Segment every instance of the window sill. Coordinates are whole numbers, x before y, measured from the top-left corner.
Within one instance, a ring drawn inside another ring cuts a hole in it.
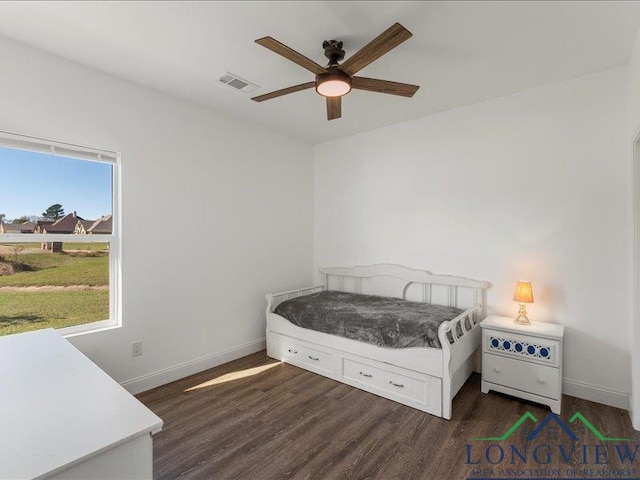
[[[70,338],[82,335],[115,329],[121,327],[121,323],[114,320],[105,320],[86,324],[62,328],[57,330],[63,337]]]

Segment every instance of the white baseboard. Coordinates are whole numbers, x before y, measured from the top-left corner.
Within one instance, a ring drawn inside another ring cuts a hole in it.
[[[266,339],[262,338],[257,340],[222,351],[160,370],[122,382],[121,385],[132,394],[137,394],[200,372],[260,351],[266,349]]]
[[[562,394],[571,396],[627,410],[630,408],[629,393],[617,391],[570,379],[564,378],[562,384]]]
[[[640,430],[640,419],[636,417],[638,417],[638,415],[634,415],[633,408],[632,406],[629,411],[630,418],[634,429],[636,430]]]

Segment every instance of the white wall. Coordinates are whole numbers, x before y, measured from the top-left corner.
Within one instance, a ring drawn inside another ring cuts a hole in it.
[[[629,92],[628,115],[629,131],[634,134],[640,130],[640,32],[639,32],[633,49],[629,67]]]
[[[640,123],[640,93],[628,113],[625,106],[627,69],[619,68],[315,146],[315,232],[312,236],[312,149],[308,145],[0,38],[0,57],[6,67],[0,77],[0,129],[120,151],[123,156],[123,328],[74,337],[72,341],[118,381],[124,382],[252,342],[253,349],[263,336],[263,293],[311,283],[312,246],[315,241],[314,267],[391,262],[492,281],[489,303],[495,312],[514,316],[517,306],[510,300],[517,277],[533,280],[537,302],[529,308],[531,317],[567,325],[565,376],[576,391],[588,384],[601,388],[609,400],[630,391],[630,301],[628,280],[630,219],[626,126]],[[144,356],[131,359],[131,342],[144,341]],[[640,76],[640,52],[629,70]],[[154,380],[131,385],[149,386]]]
[[[315,147],[315,267],[389,262],[485,280],[494,284],[488,295],[491,311],[515,317],[518,309],[512,298],[517,278],[532,280],[536,303],[528,308],[532,319],[556,322],[566,325],[565,368],[565,392],[626,406],[631,366],[629,261],[629,190],[626,139],[626,68],[615,69],[411,121],[320,145]]]
[[[75,337],[71,341],[118,381],[122,382],[253,342],[249,349],[259,348],[264,335],[264,296],[267,292],[308,284],[311,279],[312,251],[312,150],[309,145],[224,116],[116,78],[0,38],[0,55],[2,59],[0,129],[122,152],[123,284],[123,328]],[[131,342],[143,340],[143,356],[131,359]],[[151,386],[153,379],[129,386],[133,389]],[[241,95],[231,89],[228,95]]]
[[[632,318],[634,343],[633,354],[632,383],[632,396],[631,407],[634,427],[640,431],[640,300],[638,293],[640,286],[640,170],[640,154],[636,154],[635,159],[633,145],[637,136],[640,132],[640,31],[633,49],[629,67],[628,90],[628,134],[627,145],[629,149],[630,178],[633,191],[630,202],[633,206],[631,221],[634,225],[634,230],[631,242],[634,253],[634,262],[635,270],[630,277],[630,281],[635,294],[633,298],[631,308],[635,311]],[[636,151],[640,153],[640,147]]]

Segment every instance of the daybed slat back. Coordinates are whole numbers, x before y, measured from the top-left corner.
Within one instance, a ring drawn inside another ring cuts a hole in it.
[[[288,291],[272,294],[267,295],[268,304],[267,309],[269,313],[273,311],[280,303],[291,298],[298,297],[310,294],[320,292],[326,289],[321,285],[319,286],[314,286],[301,289]]]
[[[434,274],[425,270],[418,270],[399,265],[389,264],[377,264],[368,266],[344,267],[323,268],[319,271],[325,275],[338,276],[368,278],[380,276],[389,276],[399,278],[408,282],[429,283],[443,285],[453,285],[457,286],[487,288],[488,284],[484,282],[457,276],[443,275]]]
[[[477,305],[481,305],[483,313],[486,316],[486,290],[490,285],[486,282],[478,281],[462,277],[447,275],[437,275],[425,270],[418,270],[403,266],[390,264],[378,264],[367,266],[324,268],[319,270],[325,277],[324,285],[326,290],[333,289],[357,293],[392,296],[427,303],[434,303],[461,308]],[[345,289],[345,278],[350,280],[349,287]],[[434,287],[437,287],[438,296],[434,296]],[[414,285],[421,287],[417,290],[410,288]],[[469,293],[461,295],[460,288]]]

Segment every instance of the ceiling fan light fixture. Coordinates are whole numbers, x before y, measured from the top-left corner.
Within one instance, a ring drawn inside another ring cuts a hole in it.
[[[339,97],[351,92],[351,80],[349,76],[341,73],[328,73],[330,74],[318,75],[316,82],[316,89],[317,93],[325,97]]]
[[[379,79],[356,76],[358,72],[411,37],[412,33],[397,22],[390,27],[343,62],[345,55],[342,41],[334,40],[323,41],[325,56],[329,61],[328,65],[322,66],[275,39],[269,36],[257,39],[256,43],[293,62],[314,74],[315,80],[252,97],[254,102],[261,102],[315,87],[316,92],[325,98],[327,113],[327,120],[334,120],[341,117],[342,96],[347,94],[353,89],[407,97],[412,97],[420,86]]]

